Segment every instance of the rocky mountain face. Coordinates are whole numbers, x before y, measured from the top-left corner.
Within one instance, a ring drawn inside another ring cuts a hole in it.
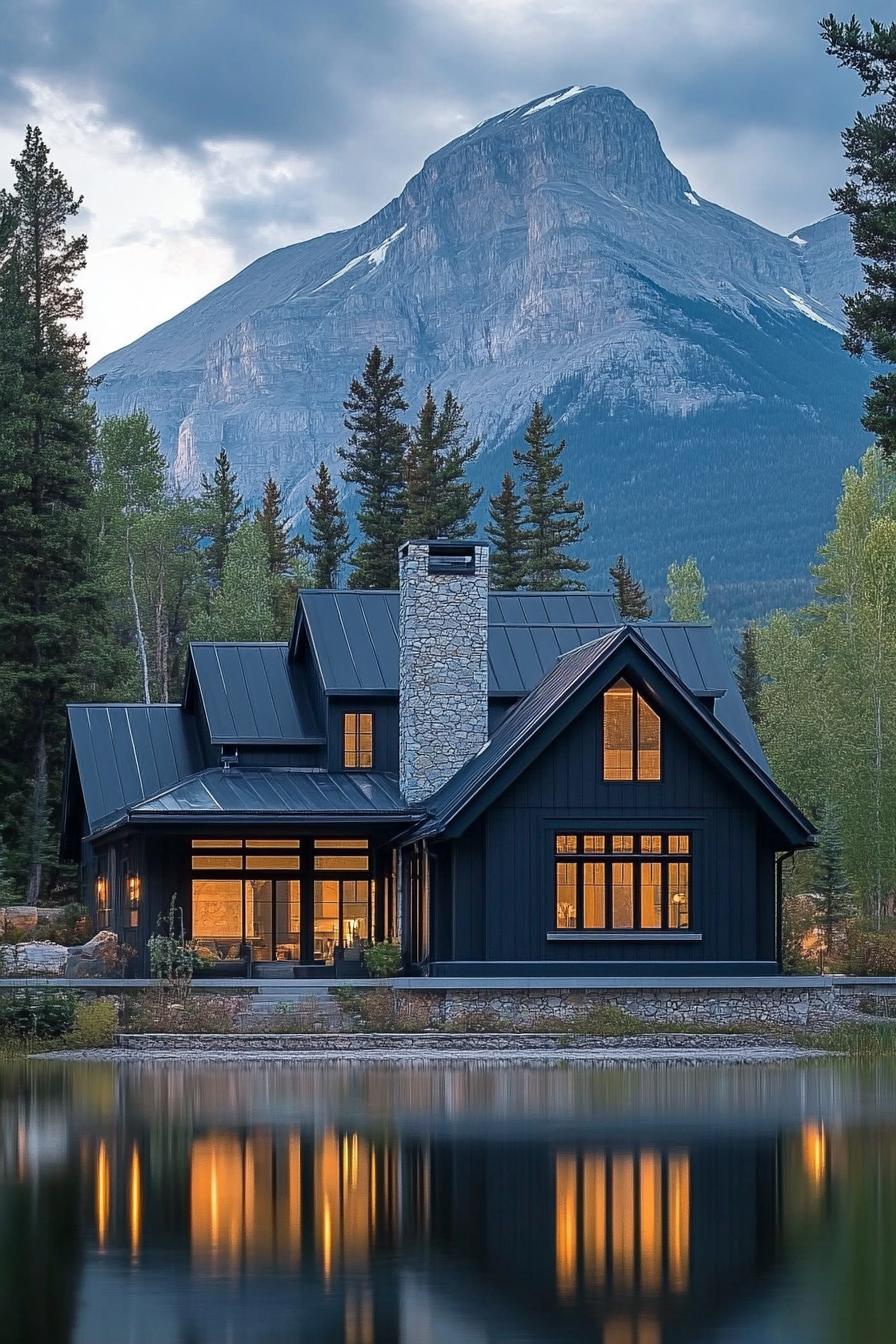
[[[481,482],[495,489],[535,397],[544,400],[569,442],[569,475],[589,506],[590,550],[602,587],[607,559],[623,550],[649,584],[658,584],[669,561],[693,552],[734,617],[787,599],[831,521],[841,471],[864,447],[857,420],[869,369],[841,352],[840,294],[861,284],[847,227],[835,216],[783,238],[701,197],[665,156],[652,121],[617,89],[572,87],[490,119],[431,156],[399,196],[362,225],[270,253],[181,314],[96,365],[98,407],[104,415],[145,406],[157,426],[177,480],[191,490],[224,443],[251,497],[269,473],[282,480],[294,511],[300,512],[312,467],[344,441],[342,398],[374,342],[397,358],[413,409],[427,383],[457,393],[484,445],[476,469]]]

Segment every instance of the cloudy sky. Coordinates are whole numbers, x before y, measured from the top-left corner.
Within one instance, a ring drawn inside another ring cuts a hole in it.
[[[125,343],[186,306],[264,251],[364,219],[397,193],[427,154],[485,117],[572,83],[620,87],[654,119],[666,152],[701,194],[784,233],[829,213],[828,189],[844,175],[838,132],[851,120],[859,99],[858,84],[826,55],[816,27],[823,0],[249,0],[0,0],[0,185],[28,121],[40,124],[56,161],[85,200],[81,216],[91,244],[85,283],[86,317],[93,358]]]

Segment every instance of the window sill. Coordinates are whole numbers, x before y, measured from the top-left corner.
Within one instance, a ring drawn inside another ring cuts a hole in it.
[[[567,941],[578,941],[683,942],[702,942],[702,933],[689,930],[598,930],[572,929],[549,931],[546,936],[548,941],[562,942]]]

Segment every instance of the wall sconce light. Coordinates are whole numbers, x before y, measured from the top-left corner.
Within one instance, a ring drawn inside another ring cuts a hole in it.
[[[133,928],[137,927],[139,923],[140,887],[140,880],[136,873],[128,876],[127,882],[129,914],[129,926]]]

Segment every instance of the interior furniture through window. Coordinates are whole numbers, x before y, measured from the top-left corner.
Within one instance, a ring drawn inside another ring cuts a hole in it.
[[[690,928],[691,838],[689,834],[560,833],[555,840],[555,923],[557,930],[682,930]]]
[[[370,842],[363,838],[248,839],[195,839],[192,843],[192,937],[207,960],[233,960],[247,955],[254,961],[319,961],[331,965],[338,953],[353,953],[372,938],[375,885],[370,874]],[[307,882],[308,914],[303,918],[302,884]]]

